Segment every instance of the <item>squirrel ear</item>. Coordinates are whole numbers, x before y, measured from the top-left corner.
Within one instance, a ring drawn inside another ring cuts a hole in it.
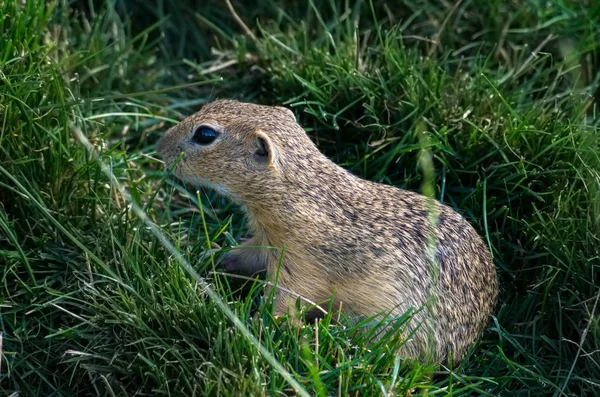
[[[257,163],[269,166],[270,167],[274,165],[276,161],[277,157],[277,152],[274,145],[272,141],[264,131],[259,130],[255,132],[256,138],[256,143],[254,151],[254,158]]]

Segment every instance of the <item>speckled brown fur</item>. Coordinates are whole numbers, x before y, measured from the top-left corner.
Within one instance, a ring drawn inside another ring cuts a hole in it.
[[[421,309],[408,326],[408,333],[420,324],[413,337],[402,349],[401,353],[412,358],[431,358],[436,362],[445,362],[450,352],[455,363],[461,360],[468,349],[478,338],[495,306],[498,290],[495,268],[488,249],[471,225],[450,207],[412,192],[360,179],[330,161],[319,151],[296,121],[292,112],[282,107],[271,107],[228,100],[220,100],[205,105],[201,110],[167,131],[157,148],[169,167],[183,151],[184,157],[173,173],[184,181],[214,188],[244,207],[253,236],[237,250],[230,251],[224,261],[235,268],[245,265],[250,272],[265,268],[270,276],[276,271],[282,251],[270,249],[250,249],[243,246],[280,247],[284,250],[278,284],[316,302],[327,302],[335,289],[335,306],[365,317],[388,311],[399,316],[411,308]],[[208,124],[220,132],[219,138],[211,145],[201,146],[192,141],[193,126]],[[295,301],[293,296],[279,292],[276,296],[276,314],[285,314]]]

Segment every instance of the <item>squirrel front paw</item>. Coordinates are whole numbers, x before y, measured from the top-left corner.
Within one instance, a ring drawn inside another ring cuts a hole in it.
[[[258,276],[264,274],[266,271],[266,264],[262,262],[258,256],[250,253],[248,249],[234,249],[224,254],[219,261],[220,266],[228,273],[250,276]]]

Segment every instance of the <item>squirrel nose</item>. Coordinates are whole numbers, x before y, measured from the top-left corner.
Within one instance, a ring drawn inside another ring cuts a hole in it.
[[[175,131],[175,127],[172,127],[165,131],[159,139],[156,144],[156,154],[159,156],[164,158],[168,153],[170,148],[174,147],[174,141],[173,136]]]
[[[165,156],[164,155],[164,151],[166,147],[165,140],[166,142],[166,134],[159,139],[156,145],[156,153],[161,157]]]
[[[172,129],[170,129],[163,133],[163,134],[157,142],[156,145],[156,153],[161,157],[165,157],[169,151],[169,147],[172,146]]]

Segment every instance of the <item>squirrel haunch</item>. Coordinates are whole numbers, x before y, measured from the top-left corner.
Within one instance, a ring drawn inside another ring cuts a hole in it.
[[[236,270],[245,269],[248,273],[266,269],[268,276],[275,273],[281,260],[278,284],[314,302],[327,302],[334,295],[334,307],[364,317],[390,313],[397,317],[412,309],[416,311],[406,328],[406,336],[415,331],[412,337],[399,351],[406,357],[445,362],[450,354],[454,363],[459,362],[484,329],[497,301],[498,283],[494,264],[488,249],[472,226],[449,206],[412,192],[358,178],[325,157],[313,143],[288,109],[219,99],[204,106],[201,111],[185,119],[164,134],[157,148],[169,168],[181,154],[185,154],[174,170],[176,176],[186,182],[211,187],[240,204],[246,211],[252,238],[225,255],[224,262]],[[282,315],[295,306],[296,296],[277,291],[275,314]],[[279,250],[249,247],[284,247],[283,259]]]

